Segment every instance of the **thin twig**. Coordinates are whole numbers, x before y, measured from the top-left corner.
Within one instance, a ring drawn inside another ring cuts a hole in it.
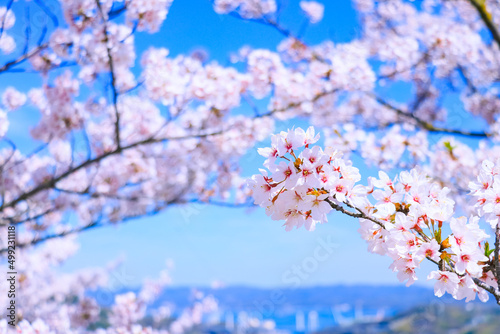
[[[325,201],[330,204],[331,207],[337,211],[338,211],[347,215],[355,218],[366,219],[371,221],[375,223],[381,227],[385,229],[385,228],[384,224],[369,216],[364,213],[359,209],[355,208],[358,212],[359,213],[355,213],[347,210],[342,207],[342,206],[335,203],[328,198],[326,198]]]
[[[324,199],[332,208],[351,217],[362,219],[367,219],[375,223],[384,229],[385,229],[384,224],[362,212],[360,209],[348,203],[343,203],[352,208],[357,209],[358,213],[351,212],[343,208],[342,206],[335,203],[328,198]],[[477,278],[473,278],[476,285],[482,288],[494,296],[498,304],[500,305],[500,290],[488,285]],[[440,264],[443,261],[438,262],[434,260],[429,257],[425,257],[430,261],[440,267],[440,270],[445,270],[457,274],[453,267],[447,267],[444,263]],[[500,232],[500,227],[497,227],[496,250],[498,249],[498,244],[500,243],[499,238],[498,232]],[[498,258],[498,252],[494,255]],[[497,271],[499,266],[497,261]]]
[[[389,103],[380,97],[373,94],[368,94],[371,96],[380,104],[386,107],[395,112],[399,115],[412,120],[416,123],[416,125],[430,132],[437,133],[444,133],[460,135],[469,137],[486,138],[492,135],[484,132],[474,132],[455,129],[449,129],[435,126],[430,123],[425,121],[410,113],[405,112]]]
[[[18,58],[14,60],[8,62],[0,68],[0,73],[8,70],[12,67],[21,63],[32,57],[48,47],[48,43],[44,43],[31,50],[31,51],[22,55]]]
[[[477,10],[482,20],[492,35],[493,38],[498,46],[500,47],[500,34],[497,29],[495,24],[492,20],[491,18],[491,14],[487,11],[486,6],[486,1],[484,0],[479,1],[477,0],[469,0],[469,1],[473,7]]]
[[[130,144],[119,149],[119,148],[114,149],[92,159],[86,160],[79,165],[69,169],[65,172],[56,177],[55,177],[40,184],[31,190],[24,193],[15,199],[7,203],[0,206],[0,212],[9,207],[13,207],[20,202],[30,198],[44,190],[53,188],[59,181],[80,170],[98,162],[110,156],[121,153],[123,151],[145,145],[162,142],[176,140],[183,140],[195,138],[203,138],[221,134],[225,131],[222,130],[203,134],[189,135],[176,137],[170,137],[160,138],[150,137],[147,139]]]
[[[283,112],[300,106],[305,103],[311,103],[315,102],[321,98],[335,93],[339,91],[339,89],[334,89],[330,91],[324,91],[314,96],[312,99],[298,102],[295,102],[291,103],[284,107],[270,110],[266,113],[256,116],[256,118],[266,117],[271,116],[276,113]]]

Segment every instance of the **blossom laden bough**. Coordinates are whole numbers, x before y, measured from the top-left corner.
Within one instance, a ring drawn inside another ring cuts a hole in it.
[[[301,9],[302,9],[308,18],[310,22],[314,24],[319,22],[322,20],[324,12],[324,5],[318,2],[314,1],[301,1],[300,4]]]
[[[489,287],[498,301],[498,262],[488,244],[488,234],[479,227],[479,216],[453,218],[455,211],[455,201],[449,197],[449,189],[431,181],[424,172],[417,169],[402,172],[392,180],[384,171],[379,171],[379,178],[368,177],[369,185],[358,184],[361,178],[358,168],[352,166],[352,162],[343,158],[341,153],[328,147],[323,150],[319,145],[313,146],[319,138],[311,126],[307,131],[297,128],[271,136],[271,147],[259,149],[259,153],[267,158],[261,173],[252,177],[249,181],[255,203],[266,209],[266,214],[275,220],[284,220],[287,231],[304,226],[308,230],[313,231],[317,224],[326,223],[328,214],[332,209],[360,219],[361,225],[359,232],[367,242],[370,251],[391,257],[394,261],[389,268],[398,273],[397,278],[411,286],[418,279],[417,270],[425,259],[436,264],[440,269],[429,274],[428,279],[436,280],[434,293],[440,298],[446,291],[457,299],[473,300],[477,295],[483,302],[489,298],[483,286]],[[480,186],[471,183],[471,188],[476,190],[475,197],[488,192],[489,182]],[[488,178],[484,174],[492,170],[492,164],[486,161],[479,177],[480,181]],[[490,214],[489,202],[480,199],[479,204],[485,206]],[[449,228],[452,234],[445,234]]]

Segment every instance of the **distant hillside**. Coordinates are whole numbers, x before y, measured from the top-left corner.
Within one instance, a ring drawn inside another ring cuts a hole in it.
[[[287,308],[316,309],[327,308],[340,304],[359,305],[365,308],[378,308],[383,307],[393,309],[404,310],[419,305],[433,303],[464,303],[455,301],[450,297],[436,298],[431,288],[414,286],[410,287],[400,286],[337,285],[333,286],[322,286],[292,289],[288,288],[279,288],[271,289],[234,286],[217,289],[205,288],[196,289],[206,294],[212,294],[218,301],[221,308],[233,310],[244,310],[257,307],[271,307],[271,302],[276,309]],[[152,307],[158,306],[166,302],[170,302],[182,308],[190,304],[193,287],[169,287],[163,291]],[[102,305],[110,304],[113,300],[107,294],[106,298],[99,299],[99,292],[92,293]]]
[[[468,333],[500,334],[500,311],[493,300],[485,304],[478,301],[467,304],[463,301],[455,301],[450,297],[438,298],[434,296],[433,289],[415,286],[408,288],[404,286],[375,286],[359,285],[353,286],[337,285],[290,289],[281,288],[270,289],[234,286],[217,289],[203,288],[195,289],[207,295],[212,295],[218,300],[219,310],[211,320],[192,332],[192,334],[227,333],[224,329],[228,324],[228,318],[231,323],[245,324],[245,319],[271,319],[280,333],[303,333],[306,327],[311,332],[339,334],[356,333],[393,334],[400,333],[415,334]],[[158,297],[152,308],[170,303],[176,305],[172,318],[177,317],[184,308],[192,305],[193,297],[193,287],[171,287],[164,290]],[[111,304],[114,296],[108,292],[98,291],[92,293],[105,309]],[[130,290],[130,289],[114,292],[114,294]]]
[[[334,305],[343,304],[361,304],[365,307],[372,308],[383,306],[390,308],[405,308],[420,304],[426,304],[435,298],[432,289],[422,287],[388,286],[349,286],[340,285],[336,286],[326,286],[290,289],[283,288],[267,289],[248,287],[229,287],[218,289],[199,288],[199,290],[207,294],[212,294],[219,302],[222,307],[230,309],[247,309],[260,305],[264,307],[270,302],[274,303],[277,308],[292,306],[299,306],[303,308],[328,308]],[[167,288],[159,298],[158,302],[170,301],[178,305],[187,304],[192,288]]]
[[[452,333],[459,334],[496,334],[500,333],[500,309],[496,306],[480,305],[476,303],[474,306],[467,306],[455,304],[431,304],[412,308],[406,311],[380,321],[368,323],[356,323],[349,326],[339,326],[324,328],[315,334],[365,334],[369,333],[376,334],[448,334]]]

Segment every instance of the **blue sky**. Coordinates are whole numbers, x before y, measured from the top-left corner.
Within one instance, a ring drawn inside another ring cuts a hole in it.
[[[174,285],[189,285],[206,286],[217,280],[229,285],[276,286],[288,287],[339,284],[399,284],[395,274],[388,269],[391,262],[389,258],[368,253],[364,242],[357,232],[359,222],[336,213],[329,214],[329,223],[317,227],[314,233],[303,229],[285,232],[281,222],[273,221],[259,208],[253,210],[216,207],[198,204],[193,204],[170,209],[156,216],[139,219],[114,227],[107,227],[80,234],[81,250],[63,265],[62,270],[67,272],[87,267],[102,266],[120,257],[124,259],[120,272],[126,278],[121,284],[131,286],[140,284],[145,277],[154,277],[162,269],[167,258],[176,262],[173,273]],[[161,31],[154,35],[140,33],[136,36],[137,54],[142,53],[148,46],[167,47],[172,55],[185,54],[202,47],[212,59],[227,65],[230,53],[246,45],[274,50],[283,36],[271,28],[255,23],[242,21],[229,16],[215,14],[209,0],[175,0]],[[304,36],[306,42],[312,44],[328,39],[338,42],[346,42],[359,35],[358,23],[350,1],[325,1],[325,20],[309,28]],[[20,143],[21,149],[26,150],[35,144],[26,139],[27,130],[36,123],[36,114],[29,109],[10,114],[12,125],[10,135]],[[304,20],[296,0],[283,0],[282,24],[296,32]],[[247,176],[257,172],[263,161],[254,151],[243,159]],[[22,88],[30,74],[6,74],[0,84],[0,88],[13,84]],[[360,165],[361,161],[355,159],[355,164]]]

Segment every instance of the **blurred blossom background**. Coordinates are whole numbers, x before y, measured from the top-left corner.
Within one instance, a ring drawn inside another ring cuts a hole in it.
[[[500,311],[493,300],[486,303],[456,301],[448,295],[441,298],[434,297],[433,284],[423,277],[407,288],[389,268],[393,260],[367,251],[366,242],[359,236],[357,220],[335,212],[329,214],[329,222],[311,231],[302,228],[285,233],[282,222],[272,220],[263,209],[245,203],[216,205],[194,200],[169,207],[161,212],[51,240],[36,246],[36,252],[18,253],[17,266],[29,271],[42,283],[33,286],[17,304],[20,309],[33,296],[49,286],[62,287],[50,300],[66,301],[62,293],[70,291],[87,302],[61,307],[56,303],[35,306],[19,315],[20,319],[29,319],[33,328],[21,327],[20,333],[64,333],[58,330],[51,332],[35,319],[52,313],[46,322],[60,326],[67,314],[72,314],[71,323],[84,323],[79,331],[67,329],[66,333],[105,332],[110,324],[128,326],[127,320],[140,325],[141,329],[130,329],[130,333],[155,333],[142,329],[151,326],[162,333],[491,333],[500,331]],[[136,58],[129,71],[137,77],[141,76],[140,55],[151,47],[167,48],[169,57],[188,55],[204,64],[216,63],[243,71],[246,65],[238,60],[250,49],[265,49],[276,51],[284,39],[283,33],[269,25],[215,12],[212,0],[175,0],[169,6],[167,18],[153,35],[134,26]],[[330,39],[334,44],[348,43],[362,37],[361,18],[352,1],[317,0],[311,16],[298,0],[278,0],[279,24],[301,37],[306,45],[315,45]],[[26,20],[30,21],[33,41],[44,34],[43,28],[54,29],[55,23],[64,26],[65,17],[57,0],[19,1],[0,0],[0,7],[10,6],[17,20],[7,32],[21,45],[26,35]],[[40,123],[41,113],[31,104],[8,114],[9,125],[6,135],[25,156],[40,146],[29,134]],[[23,93],[47,80],[37,72],[11,70],[1,74],[0,93],[12,86]],[[265,159],[257,153],[257,148],[271,145],[271,139],[267,136],[239,157],[242,177],[250,177],[260,169]],[[483,125],[482,121],[466,113],[453,95],[441,102],[445,108],[453,108],[460,117],[460,125],[471,131]],[[385,87],[382,80],[375,90],[396,101],[406,101],[411,85],[401,82]],[[274,133],[297,127],[308,128],[309,122],[305,116],[276,120]],[[255,109],[266,110],[271,98],[267,97],[235,107],[237,114],[252,115]],[[360,156],[352,155],[353,165],[359,168],[364,182],[368,176],[377,176],[378,168],[368,164]],[[68,225],[76,223],[75,215],[64,215]],[[478,147],[478,140],[466,138],[464,142],[473,147]],[[81,95],[92,94],[91,88],[81,85]],[[2,54],[0,64],[6,64],[13,56]],[[58,251],[48,259],[42,255],[52,248]],[[0,333],[9,333],[10,327],[3,323]],[[422,271],[430,271],[433,264],[422,264]],[[452,116],[442,124],[455,126]],[[140,99],[136,103],[139,109],[147,104]],[[147,1],[135,1],[140,6],[149,6]],[[431,141],[438,142],[442,137],[431,135]],[[2,309],[8,299],[1,295]],[[376,68],[381,64],[374,61],[370,64]],[[118,17],[117,22],[122,24],[126,19]],[[20,69],[28,69],[29,65],[21,64]],[[106,91],[106,83],[97,81]],[[76,72],[69,63],[67,69]],[[77,272],[78,280],[71,278]]]

